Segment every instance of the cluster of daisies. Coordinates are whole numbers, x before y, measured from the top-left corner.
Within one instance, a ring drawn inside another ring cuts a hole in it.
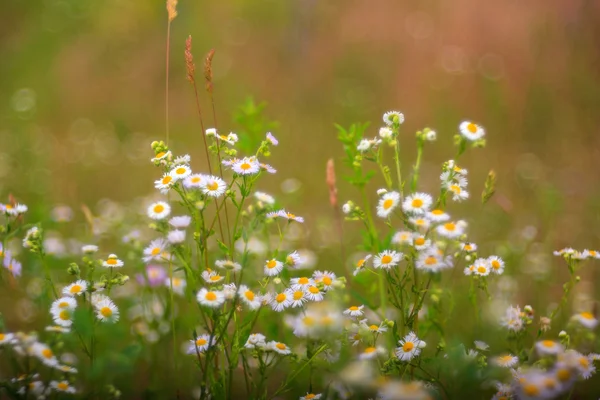
[[[19,395],[24,396],[27,394],[34,396],[38,399],[43,399],[58,393],[76,393],[76,389],[72,385],[70,377],[78,372],[76,368],[69,365],[60,359],[47,344],[39,341],[37,335],[20,332],[13,333],[0,333],[0,352],[5,353],[11,352],[16,357],[28,364],[36,359],[40,364],[53,369],[54,373],[60,375],[59,379],[53,374],[44,374],[47,378],[43,378],[37,373],[20,375],[18,378],[13,378],[10,383],[15,387]],[[50,332],[63,333],[62,330],[49,327],[46,330]],[[48,379],[47,376],[53,376],[53,379]]]
[[[4,226],[10,226],[13,224],[17,223],[28,210],[26,205],[18,203],[10,204],[12,203],[2,204],[0,202],[0,214],[5,216]],[[2,260],[2,264],[6,271],[14,277],[20,276],[22,272],[22,264],[15,258],[10,250],[4,248],[3,244],[0,242],[0,260]],[[34,232],[31,229],[30,232]]]

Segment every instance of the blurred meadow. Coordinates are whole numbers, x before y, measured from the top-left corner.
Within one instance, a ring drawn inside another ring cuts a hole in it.
[[[503,255],[509,274],[497,283],[499,314],[510,304],[531,304],[541,316],[560,299],[569,272],[551,252],[563,247],[600,248],[600,2],[585,0],[518,1],[484,2],[475,0],[401,1],[387,0],[303,1],[257,0],[179,1],[177,18],[172,22],[169,91],[170,148],[177,154],[191,154],[194,171],[207,169],[193,91],[185,76],[184,41],[191,34],[198,73],[202,77],[202,61],[210,49],[215,49],[213,64],[217,125],[224,132],[233,131],[258,143],[269,130],[281,141],[268,161],[279,171],[260,182],[258,189],[271,193],[304,219],[303,246],[314,251],[318,268],[343,273],[361,240],[358,224],[343,223],[344,260],[340,254],[339,237],[325,179],[327,159],[335,159],[340,205],[358,193],[342,179],[348,173],[335,126],[371,121],[366,136],[376,136],[384,112],[396,108],[407,116],[399,137],[406,174],[414,160],[416,131],[428,127],[437,131],[437,141],[426,147],[419,190],[434,193],[439,185],[440,164],[453,156],[453,137],[461,120],[472,119],[486,128],[487,147],[466,152],[460,164],[468,169],[472,202],[453,205],[453,213],[468,216],[470,238],[489,252]],[[3,0],[0,4],[0,190],[4,203],[10,194],[30,207],[25,221],[41,221],[45,231],[67,248],[92,239],[82,207],[118,222],[109,226],[116,230],[94,242],[114,249],[129,223],[148,224],[144,216],[158,173],[148,160],[154,156],[150,142],[165,139],[165,78],[166,10],[162,1]],[[31,286],[4,281],[0,296],[4,324],[14,330],[44,329],[47,311],[28,299]],[[596,265],[584,270],[572,301],[597,308],[600,274]],[[162,376],[152,365],[138,361],[122,366],[143,382]],[[497,172],[496,195],[483,207],[478,199],[489,170]],[[109,375],[91,377],[121,384],[132,397],[145,391],[120,380],[117,367]],[[206,127],[214,126],[209,102],[200,85]],[[472,341],[478,339],[460,319],[450,322]],[[72,258],[56,256],[51,268],[63,271]],[[136,358],[140,349],[124,343],[122,357]],[[373,201],[384,180],[379,177],[368,185]],[[172,348],[167,334],[163,350],[157,349],[153,363]],[[193,370],[178,376],[183,386],[194,380]],[[156,398],[174,398],[173,392],[148,392]],[[37,261],[23,252],[24,271]],[[116,327],[110,335],[130,335],[126,327]],[[107,359],[106,368],[122,364]],[[173,371],[163,375],[174,380]]]

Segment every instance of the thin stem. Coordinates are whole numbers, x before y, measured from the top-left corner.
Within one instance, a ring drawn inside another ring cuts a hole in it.
[[[170,48],[170,38],[171,24],[171,20],[169,17],[167,27],[166,52],[166,66],[165,89],[165,112],[166,134],[166,143],[168,147],[169,141],[169,70]]]
[[[414,192],[416,191],[417,183],[419,178],[419,174],[422,156],[423,151],[424,143],[422,139],[418,139],[417,148],[417,156],[415,164],[413,167],[413,173],[411,185],[411,191]]]
[[[395,155],[394,159],[395,159],[396,170],[398,182],[398,188],[400,195],[401,200],[403,197],[403,187],[401,173],[400,149],[400,144],[398,138],[396,136],[394,149],[395,151]]]

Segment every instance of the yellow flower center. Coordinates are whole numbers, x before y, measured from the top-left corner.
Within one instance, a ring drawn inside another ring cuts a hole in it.
[[[381,259],[381,263],[384,264],[388,264],[392,262],[392,256],[385,254]]]
[[[267,266],[267,268],[272,269],[276,267],[277,265],[277,263],[275,259],[271,259],[273,260],[268,261]]]
[[[376,351],[376,348],[374,347],[369,347],[364,350],[364,353],[369,354],[370,354]]]
[[[199,346],[203,346],[207,344],[208,343],[206,339],[202,338],[198,338],[196,341],[196,345]]]
[[[69,320],[70,318],[70,314],[68,310],[64,310],[59,313],[59,318],[64,321]]]
[[[550,340],[545,340],[541,342],[544,347],[551,348],[555,346],[555,342]]]
[[[499,359],[501,362],[502,363],[509,363],[514,358],[510,355],[506,355],[499,357]]]
[[[320,290],[315,286],[310,286],[308,289],[312,294],[316,294],[320,292]]]
[[[191,182],[194,183],[199,183],[201,180],[201,178],[197,176],[195,176],[191,178]]]
[[[376,325],[370,325],[369,328],[370,330],[375,331],[379,329],[380,328]]]
[[[418,198],[412,200],[412,207],[417,208],[419,208],[423,206],[423,200]]]
[[[219,275],[214,275],[210,277],[210,280],[214,282],[216,282],[220,280],[221,278],[221,276]]]
[[[164,185],[165,185],[171,182],[172,181],[172,177],[168,175],[164,177],[163,176],[162,183]]]
[[[295,291],[293,295],[294,300],[299,300],[303,298],[304,294],[304,292],[302,291]]]
[[[597,254],[597,252],[592,250],[593,251],[589,251],[589,254],[592,256],[596,256]]]
[[[157,255],[161,252],[161,248],[157,247],[156,247],[152,249],[151,254],[152,256],[156,256]]]
[[[289,219],[295,219],[296,217],[295,215],[291,213],[288,213],[286,214]]]
[[[110,258],[112,259],[108,259],[106,262],[107,264],[112,265],[116,265],[117,263],[117,259]]]
[[[245,296],[249,301],[253,301],[255,297],[255,295],[252,291],[248,290],[249,291],[246,291],[244,295],[245,295]]]
[[[155,158],[160,158],[162,157],[167,153],[163,152],[158,152],[160,153],[156,154]]]
[[[461,192],[461,188],[457,185],[451,185],[450,188],[450,190],[458,194],[462,193]]]
[[[303,397],[307,400],[311,400],[315,398],[316,396],[315,394],[309,393],[311,394],[307,394],[307,395]]]
[[[540,394],[540,390],[536,385],[532,384],[528,384],[523,387],[523,389],[524,393],[529,396],[537,396]]]
[[[477,132],[478,128],[476,124],[472,123],[469,123],[467,126],[467,130],[472,133],[473,133]]]
[[[205,299],[209,301],[213,301],[217,300],[217,295],[213,292],[207,292],[205,296]]]
[[[358,311],[359,309],[360,308],[356,306],[353,306],[349,307],[349,310],[352,311]]]
[[[324,276],[322,279],[323,284],[327,285],[328,286],[332,284],[332,278],[328,276]]]
[[[562,368],[558,370],[556,374],[557,378],[561,381],[564,382],[568,381],[571,377],[571,373],[568,369],[564,368]]]
[[[180,175],[185,173],[186,172],[186,168],[180,167],[181,168],[177,168],[175,172],[176,172],[176,174]]]
[[[68,307],[69,303],[65,301],[63,301],[59,303],[58,306],[60,308],[64,308]]]
[[[470,251],[472,250],[472,246],[469,244],[465,244],[464,249],[466,251]],[[493,261],[492,264],[493,266]]]
[[[392,207],[393,203],[393,200],[391,199],[386,199],[383,203],[383,207],[386,211],[387,210]]]
[[[207,189],[210,191],[216,191],[218,188],[218,183],[216,181],[212,181],[206,185]]]
[[[108,318],[112,316],[113,312],[111,309],[111,308],[105,306],[101,308],[100,313],[106,318]]]
[[[281,303],[285,301],[286,299],[286,295],[283,293],[279,293],[276,297],[276,301],[279,303]]]
[[[164,206],[160,204],[154,206],[153,211],[156,213],[160,213],[164,211]]]
[[[45,348],[47,349],[42,350],[42,356],[47,359],[49,359],[53,357],[53,352],[49,349]]]
[[[456,226],[455,224],[450,222],[451,223],[448,223],[444,224],[445,229],[448,231],[454,231],[456,230]]]
[[[285,344],[281,343],[277,343],[275,346],[280,350],[284,350],[288,347]]]
[[[478,267],[477,268],[477,272],[483,274],[487,272],[487,270],[484,266],[480,266]]]
[[[423,219],[419,219],[415,221],[415,224],[418,225],[425,225],[425,220]]]
[[[356,264],[357,268],[359,268],[363,266],[366,260],[364,259],[360,259]]]
[[[242,163],[240,166],[241,169],[245,171],[249,170],[251,167],[252,166],[248,163]]]
[[[589,312],[583,312],[579,315],[584,319],[589,320],[593,320],[594,318],[593,314],[592,314]]]
[[[415,245],[421,246],[425,244],[425,238],[421,237],[419,237],[414,241]]]
[[[501,265],[499,261],[495,260],[494,259],[491,263],[492,267],[495,269],[500,269],[501,267]]]
[[[438,216],[443,214],[444,212],[445,211],[438,209],[436,209],[432,211],[432,214],[437,215],[438,215]]]
[[[307,316],[303,318],[303,321],[304,325],[309,326],[310,326],[314,325],[315,321],[314,318],[310,317],[311,316]]]
[[[432,265],[437,263],[437,258],[434,257],[434,256],[430,256],[426,258],[424,262],[425,262],[426,265]]]
[[[65,390],[67,390],[69,386],[68,383],[64,382],[61,382],[57,384],[57,388],[64,391]]]
[[[557,386],[557,382],[554,379],[550,378],[545,378],[544,382],[544,386],[549,389],[553,389]]]
[[[3,341],[6,335],[2,333],[0,333],[0,341]]]
[[[77,285],[73,285],[70,289],[70,293],[74,294],[79,293],[82,289],[82,287],[81,286],[76,284]]]
[[[402,347],[403,351],[406,352],[410,352],[414,347],[414,343],[412,342],[406,342]]]
[[[298,283],[304,285],[308,284],[309,283],[309,279],[306,277],[302,277],[298,279]]]
[[[587,369],[589,366],[589,362],[588,358],[584,357],[580,357],[579,359],[579,363],[582,367]]]

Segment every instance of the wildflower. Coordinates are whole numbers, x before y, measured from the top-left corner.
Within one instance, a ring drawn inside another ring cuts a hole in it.
[[[271,174],[274,174],[278,171],[270,165],[268,164],[263,163],[259,163],[260,168]]]
[[[383,218],[387,218],[392,211],[397,207],[400,201],[400,194],[396,192],[388,192],[381,197],[378,204],[377,209],[377,215]]]
[[[73,313],[74,309],[66,307],[65,308],[55,309],[51,309],[51,313],[53,317],[54,323],[62,327],[70,327],[72,324]]]
[[[321,398],[322,396],[322,394],[307,393],[305,396],[301,396],[299,400],[316,400]]]
[[[187,350],[187,354],[193,354],[202,353],[206,351],[210,347],[216,345],[216,338],[213,336],[211,341],[211,335],[207,334],[201,334],[194,340],[190,340],[190,345]]]
[[[466,224],[464,221],[460,221],[456,222],[447,222],[437,227],[436,231],[440,236],[445,237],[451,239],[457,238],[464,233],[464,228]]]
[[[260,170],[260,165],[255,158],[251,157],[252,158],[244,158],[234,163],[232,166],[233,171],[237,174],[242,175],[250,175],[258,173]]]
[[[272,205],[276,202],[275,201],[274,197],[270,195],[263,192],[257,191],[258,192],[254,192],[254,195],[258,201],[259,201],[266,204]]]
[[[365,322],[365,324],[370,332],[377,333],[383,333],[387,331],[388,330],[386,325],[383,322],[379,325],[372,324],[367,326]]]
[[[403,114],[397,111],[388,111],[383,114],[383,121],[386,125],[391,126],[394,124],[401,124],[403,123],[405,119]]]
[[[278,210],[280,211],[272,212],[267,214],[267,217],[271,218],[278,217],[284,218],[290,220],[288,221],[293,221],[291,220],[301,223],[303,223],[305,218],[297,216],[284,210]]]
[[[426,249],[431,245],[431,241],[424,236],[425,235],[418,234],[414,234],[413,242],[413,246],[418,250],[420,251]]]
[[[362,139],[357,146],[357,151],[361,152],[365,152],[369,150],[371,148],[372,144],[373,143],[369,140],[367,139]]]
[[[200,304],[208,307],[215,308],[221,306],[225,301],[225,295],[220,291],[212,290],[208,290],[205,288],[201,288],[197,294],[197,299]]]
[[[390,250],[385,250],[376,256],[374,258],[373,264],[374,268],[378,269],[380,268],[385,269],[389,269],[393,267],[398,265],[404,255],[403,253]]]
[[[461,243],[460,246],[461,250],[467,253],[469,253],[473,252],[477,250],[477,245],[474,243],[464,242],[466,243]]]
[[[186,215],[182,215],[184,216],[176,216],[172,217],[169,221],[169,224],[173,227],[177,229],[182,229],[186,228],[190,225],[191,221],[191,217]]]
[[[452,200],[458,202],[469,198],[469,194],[467,190],[463,189],[465,188],[459,184],[455,182],[451,183],[449,183],[446,188],[453,194]],[[466,178],[465,181],[466,183]]]
[[[47,326],[45,329],[46,332],[66,333],[69,333],[71,329],[60,326],[56,325],[53,326]]]
[[[77,307],[77,303],[76,299],[70,296],[66,296],[57,299],[53,301],[53,302],[50,309],[52,314],[58,311],[66,309],[69,310],[73,310]]]
[[[94,245],[84,245],[83,247],[82,245],[81,251],[86,254],[93,254],[97,252],[98,250],[98,246]]]
[[[436,140],[437,139],[437,135],[436,131],[430,130],[428,130],[425,134],[425,140],[431,142]]]
[[[291,354],[291,351],[288,346],[283,343],[275,341],[270,341],[272,342],[267,343],[266,348],[268,350],[274,351],[282,355],[286,355]]]
[[[32,345],[30,350],[32,354],[36,356],[41,362],[50,367],[53,367],[58,364],[58,361],[52,350],[46,345],[42,343],[36,342]]]
[[[84,280],[77,280],[77,281],[63,288],[63,294],[67,295],[68,296],[76,296],[80,295],[86,291],[87,291],[88,285],[86,281]]]
[[[215,263],[216,266],[222,269],[234,272],[241,271],[242,267],[239,263],[229,260],[217,260]]]
[[[403,210],[408,213],[419,215],[423,214],[427,212],[431,206],[432,202],[432,197],[425,193],[414,193],[413,195],[407,196],[402,205]]]
[[[413,237],[413,233],[409,231],[398,231],[392,238],[392,243],[400,245],[412,245]]]
[[[595,250],[591,250],[585,249],[583,252],[583,253],[586,257],[587,258],[591,258],[600,259],[600,252],[599,252]]]
[[[159,190],[163,194],[167,194],[170,188],[173,186],[176,181],[170,173],[165,173],[162,178],[157,180],[154,182],[155,188]]]
[[[124,263],[114,254],[110,254],[107,259],[107,260],[103,262],[103,266],[109,268],[118,268],[123,267]]]
[[[56,368],[57,369],[64,373],[72,373],[74,374],[78,372],[79,371],[75,368],[71,366],[67,365],[57,365]]]
[[[391,139],[393,135],[393,130],[386,126],[379,129],[379,136],[383,139]]]
[[[506,355],[499,356],[492,359],[492,363],[493,363],[498,366],[507,368],[511,368],[518,364],[519,358],[510,354],[506,354]]]
[[[175,230],[169,231],[167,235],[167,240],[172,244],[179,244],[184,242],[186,237],[186,232],[183,230],[179,230]]]
[[[488,260],[486,259],[480,258],[476,260],[475,259],[473,272],[475,275],[482,276],[486,276],[490,274],[490,264]]]
[[[49,386],[57,392],[61,392],[68,393],[72,394],[76,392],[75,388],[71,386],[69,382],[65,380],[61,380],[63,381],[51,381]]]
[[[264,266],[264,272],[266,276],[275,276],[279,274],[283,269],[283,263],[275,259],[270,259],[272,260],[267,260]]]
[[[321,292],[319,288],[315,286],[309,286],[306,290],[306,295],[308,299],[315,302],[319,302],[323,300],[324,299],[323,292]]]
[[[345,315],[350,315],[348,316],[353,317],[357,318],[360,317],[364,315],[363,311],[364,307],[364,305],[359,305],[361,306],[352,306],[347,309],[342,313]]]
[[[313,277],[316,283],[321,284],[322,284],[323,288],[323,290],[327,291],[333,288],[333,285],[336,279],[336,277],[335,273],[328,271],[318,271],[318,270],[313,273]]]
[[[214,271],[206,270],[204,271],[203,271],[201,275],[204,280],[208,283],[211,284],[217,283],[223,280],[225,278]]]
[[[108,298],[104,298],[96,303],[95,306],[97,313],[97,317],[100,321],[105,322],[115,322],[119,320],[119,311],[117,307],[113,302],[113,301]]]
[[[173,279],[167,278],[165,279],[164,284],[167,288],[171,289],[172,286],[172,288],[174,293],[176,293],[180,295],[183,295],[187,284],[186,280],[176,277],[171,278]]]
[[[443,256],[439,254],[435,248],[434,248],[427,251],[420,253],[415,264],[416,268],[431,272],[437,272],[441,270],[452,266],[444,260]]]
[[[290,306],[292,302],[293,295],[290,290],[285,290],[275,295],[271,300],[270,304],[273,310],[278,312],[282,311]]]
[[[4,257],[3,265],[14,277],[22,275],[21,274],[22,268],[22,264],[18,261],[16,259],[12,258],[9,252],[7,251]]]
[[[315,285],[315,281],[311,278],[305,277],[301,277],[297,278],[292,278],[290,281],[290,288],[293,290],[304,290],[308,288],[310,286]]]
[[[225,193],[227,185],[225,181],[220,178],[216,176],[206,176],[206,178],[201,184],[201,188],[204,194],[213,197],[219,197]]]
[[[258,309],[261,305],[260,297],[257,295],[246,286],[242,284],[238,290],[239,296],[242,302],[248,306],[250,310],[254,310]]]
[[[171,208],[167,203],[160,201],[150,205],[147,212],[148,216],[152,219],[156,220],[160,220],[166,218],[170,214]]]
[[[472,122],[468,121],[463,121],[459,126],[459,128],[461,135],[470,141],[475,141],[481,139],[485,134],[484,129],[480,126]]]
[[[266,338],[264,335],[259,333],[254,333],[256,334],[250,334],[244,347],[249,349],[260,348],[265,348],[266,346]]]
[[[298,307],[302,307],[305,303],[309,301],[308,297],[304,289],[300,288],[292,289],[291,307],[295,308]]]
[[[9,344],[13,342],[14,338],[14,334],[10,333],[0,333],[0,346],[5,344]]]
[[[433,222],[444,222],[449,220],[450,219],[450,215],[444,212],[443,210],[439,209],[435,209],[425,214],[427,218]]]
[[[598,319],[590,312],[582,312],[573,316],[572,318],[586,328],[591,329],[595,329],[598,324]]]
[[[17,203],[14,206],[10,204],[6,204],[4,205],[0,204],[0,211],[1,211],[8,215],[13,216],[17,216],[23,214],[27,212],[28,208],[26,205]]]
[[[368,261],[372,256],[373,255],[368,255],[363,258],[358,260],[356,264],[355,269],[353,272],[354,277],[355,276],[365,268],[366,264]]]
[[[483,351],[487,351],[489,349],[489,345],[486,343],[482,341],[474,341],[475,346],[477,350]]]
[[[271,132],[267,132],[266,136],[266,140],[273,145],[276,146],[279,144],[278,140],[273,136]]]
[[[422,231],[427,230],[429,227],[431,223],[429,219],[421,217],[419,218],[418,218],[413,217],[409,218],[409,223]]]
[[[203,183],[206,179],[206,176],[201,174],[191,174],[184,179],[183,183],[184,187],[188,189],[197,188],[202,188],[203,184]]]
[[[293,268],[300,266],[303,262],[303,259],[298,252],[299,251],[294,251],[286,256],[286,260],[285,263],[289,266]]]
[[[146,268],[146,275],[148,282],[149,287],[155,287],[161,285],[164,281],[167,275],[166,271],[163,267],[155,265],[148,265]],[[142,285],[144,282],[142,276]]]
[[[552,253],[556,256],[570,256],[574,254],[575,254],[576,251],[572,248],[563,248],[563,249],[556,251],[555,251]]]
[[[411,332],[398,342],[400,346],[395,350],[396,356],[402,361],[408,362],[419,355],[423,347],[425,347],[425,343],[418,338],[414,332]]]
[[[33,241],[37,239],[39,240],[40,235],[40,231],[38,227],[34,226],[27,231],[23,240],[23,247],[28,249],[32,248],[33,244]]]
[[[554,355],[559,353],[565,350],[561,344],[551,340],[543,340],[539,341],[535,344],[536,349],[540,355]]]
[[[144,249],[143,253],[144,257],[142,258],[144,262],[149,262],[154,260],[158,261],[162,260],[162,255],[165,250],[167,243],[161,238],[151,241],[150,244]]]
[[[166,151],[168,152],[161,152],[155,155],[155,157],[151,159],[151,162],[155,163],[158,162],[162,162],[165,160],[170,159],[171,155],[172,155],[171,151]]]
[[[367,347],[359,356],[360,361],[361,360],[370,360],[376,358],[380,355],[385,353],[385,349],[381,347]]]

